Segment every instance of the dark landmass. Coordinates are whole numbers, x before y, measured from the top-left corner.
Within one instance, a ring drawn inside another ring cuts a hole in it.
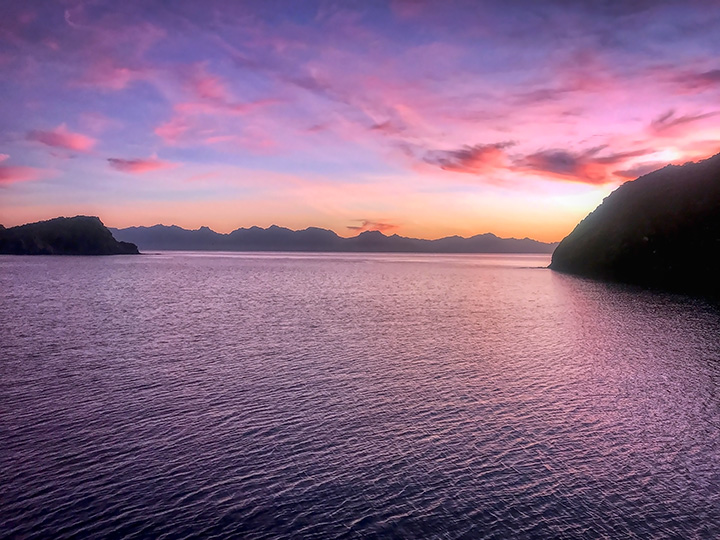
[[[427,240],[402,237],[397,235],[387,236],[378,231],[368,231],[351,238],[340,237],[334,231],[318,228],[312,228],[296,231],[274,225],[266,229],[258,227],[241,228],[227,234],[217,233],[206,227],[195,230],[189,230],[174,226],[157,225],[150,227],[133,227],[122,229],[111,229],[116,238],[135,243],[143,250],[179,250],[198,251],[209,250],[232,251],[360,252],[468,253],[551,253],[557,244],[544,243],[529,239],[503,239],[489,233],[466,238],[456,236],[435,240]]]
[[[139,253],[137,245],[126,242],[118,242],[109,231],[97,217],[80,216],[70,218],[62,217],[10,228],[6,228],[0,225],[0,254],[29,255],[102,255],[135,254]]]
[[[553,255],[550,269],[598,279],[629,283],[680,292],[720,298],[720,182],[720,154],[703,161],[677,166],[670,165],[622,185],[604,200],[602,204],[582,221],[559,245]]]

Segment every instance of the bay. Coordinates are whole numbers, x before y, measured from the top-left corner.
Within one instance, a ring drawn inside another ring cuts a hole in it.
[[[0,538],[357,538],[391,537],[408,538],[712,538],[720,535],[720,309],[703,300],[576,278],[548,271],[549,255],[479,255],[207,253],[164,252],[135,257],[0,257]]]

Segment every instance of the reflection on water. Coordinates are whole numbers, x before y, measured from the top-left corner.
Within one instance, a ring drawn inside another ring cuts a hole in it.
[[[0,536],[17,537],[304,537],[651,538],[710,538],[720,533],[720,310],[702,301],[580,279],[547,271],[548,256],[164,253],[139,257],[75,258],[0,257],[0,431],[4,447],[0,452]]]

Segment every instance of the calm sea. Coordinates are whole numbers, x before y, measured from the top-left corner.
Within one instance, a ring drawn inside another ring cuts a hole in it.
[[[135,257],[0,257],[0,537],[7,538],[672,538],[720,538],[720,309],[703,301],[594,282],[548,271],[548,256],[443,255],[162,253]]]

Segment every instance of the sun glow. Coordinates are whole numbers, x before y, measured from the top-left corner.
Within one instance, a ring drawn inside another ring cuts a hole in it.
[[[43,3],[11,2],[2,10],[0,58],[4,76],[0,93],[0,124],[5,128],[0,143],[0,221],[7,226],[74,213],[96,213],[111,226],[173,223],[194,229],[206,224],[225,231],[251,225],[320,226],[350,235],[361,222],[410,236],[470,235],[489,232],[558,240],[615,187],[667,164],[701,159],[720,151],[717,110],[716,35],[705,23],[709,14],[690,9],[668,12],[662,3],[642,9],[643,25],[629,35],[614,10],[597,9],[586,3],[542,3],[546,24],[539,27],[532,10],[464,8],[421,2],[410,11],[383,2],[340,5],[331,13],[312,0],[280,13],[264,3],[225,2],[181,3],[176,14],[146,6],[119,10],[109,1],[99,0],[89,8],[65,8]],[[651,28],[696,28],[660,39]],[[175,26],[180,19],[194,21],[180,33]],[[568,16],[579,31],[566,35]],[[532,47],[522,36],[533,28]],[[610,27],[619,39],[606,39]],[[221,25],[214,14],[223,12]]]

